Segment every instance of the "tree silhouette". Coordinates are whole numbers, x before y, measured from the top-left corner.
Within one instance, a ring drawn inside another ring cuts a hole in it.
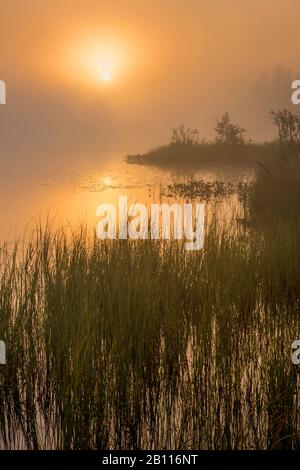
[[[290,111],[286,109],[282,109],[277,111],[271,111],[272,120],[273,124],[277,127],[278,135],[278,139],[281,144],[287,144],[292,145],[296,143],[300,143],[300,121],[299,117],[294,114]]]
[[[189,127],[187,127],[183,124],[182,124],[177,127],[171,128],[171,134],[170,143],[176,145],[196,145],[199,141],[199,134],[197,129]]]
[[[216,134],[216,139],[215,139],[218,144],[235,145],[239,145],[245,143],[243,135],[246,131],[237,124],[231,123],[230,115],[227,111],[219,120],[217,117],[217,124],[215,128]]]

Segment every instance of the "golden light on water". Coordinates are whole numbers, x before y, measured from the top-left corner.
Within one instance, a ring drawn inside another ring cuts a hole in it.
[[[107,186],[111,186],[112,184],[112,178],[110,176],[106,176],[102,178],[101,181],[103,185]]]

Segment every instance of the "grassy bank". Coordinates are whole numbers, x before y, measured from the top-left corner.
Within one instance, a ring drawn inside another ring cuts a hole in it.
[[[237,123],[233,123],[227,111],[221,117],[216,119],[215,136],[213,140],[209,141],[199,139],[199,132],[197,128],[192,128],[183,124],[171,129],[171,135],[168,144],[158,147],[143,154],[129,155],[125,158],[128,163],[135,164],[147,164],[161,166],[186,166],[191,167],[232,165],[237,166],[256,166],[257,161],[264,163],[265,161],[285,158],[296,159],[300,156],[300,118],[287,109],[272,110],[269,116],[274,126],[277,135],[272,142],[255,143],[251,140],[245,138],[246,130]]]
[[[214,224],[207,228],[204,251],[187,252],[178,242],[128,241],[102,242],[88,236],[85,230],[69,236],[50,227],[36,232],[24,247],[17,246],[13,254],[2,248],[1,254],[0,301],[0,335],[7,343],[7,365],[0,400],[0,430],[2,447],[53,448],[183,449],[194,448],[208,449],[299,448],[299,369],[290,362],[291,342],[299,336],[300,270],[300,225],[292,219],[287,222],[274,221],[267,229],[252,231],[236,225],[235,230]]]
[[[230,145],[206,142],[208,143],[190,144],[172,144],[164,145],[149,151],[143,154],[127,155],[125,159],[127,163],[131,164],[152,165],[164,167],[182,167],[186,166],[195,168],[200,167],[232,165],[242,167],[256,168],[258,161],[263,163],[286,156],[293,159],[297,157],[300,153],[299,147],[284,147],[276,142],[255,144],[251,143],[239,145]]]

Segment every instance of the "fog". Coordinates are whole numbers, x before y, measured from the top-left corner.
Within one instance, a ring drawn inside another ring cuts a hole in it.
[[[256,140],[273,139],[273,132],[268,113],[271,108],[290,105],[291,81],[298,78],[297,62],[300,54],[299,23],[294,0],[242,0],[166,0],[159,2],[144,0],[134,1],[68,0],[12,0],[5,2],[1,0],[0,8],[0,79],[5,80],[7,88],[7,104],[0,107],[0,141],[1,163],[10,167],[26,167],[29,162],[42,167],[54,164],[59,151],[87,150],[92,152],[111,151],[142,151],[167,141],[170,127],[182,122],[198,128],[201,137],[209,139],[213,136],[215,117],[226,111],[247,130],[247,137]],[[104,84],[99,77],[97,57],[105,54],[112,63],[112,83]],[[56,151],[50,162],[47,154]],[[74,152],[70,158],[77,160]]]

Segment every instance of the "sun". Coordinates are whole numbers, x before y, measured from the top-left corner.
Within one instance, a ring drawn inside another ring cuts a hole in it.
[[[63,46],[59,56],[59,61],[61,64],[61,74],[62,78],[70,80],[82,87],[92,87],[98,90],[115,89],[126,84],[138,66],[142,63],[142,59],[136,45],[136,40],[130,37],[122,36],[117,32],[112,31],[101,34],[91,32],[85,33],[80,33],[71,37]],[[58,68],[57,64],[52,64]]]
[[[101,77],[102,81],[110,81],[111,79],[111,72],[107,70],[105,72],[104,70],[101,74]]]

